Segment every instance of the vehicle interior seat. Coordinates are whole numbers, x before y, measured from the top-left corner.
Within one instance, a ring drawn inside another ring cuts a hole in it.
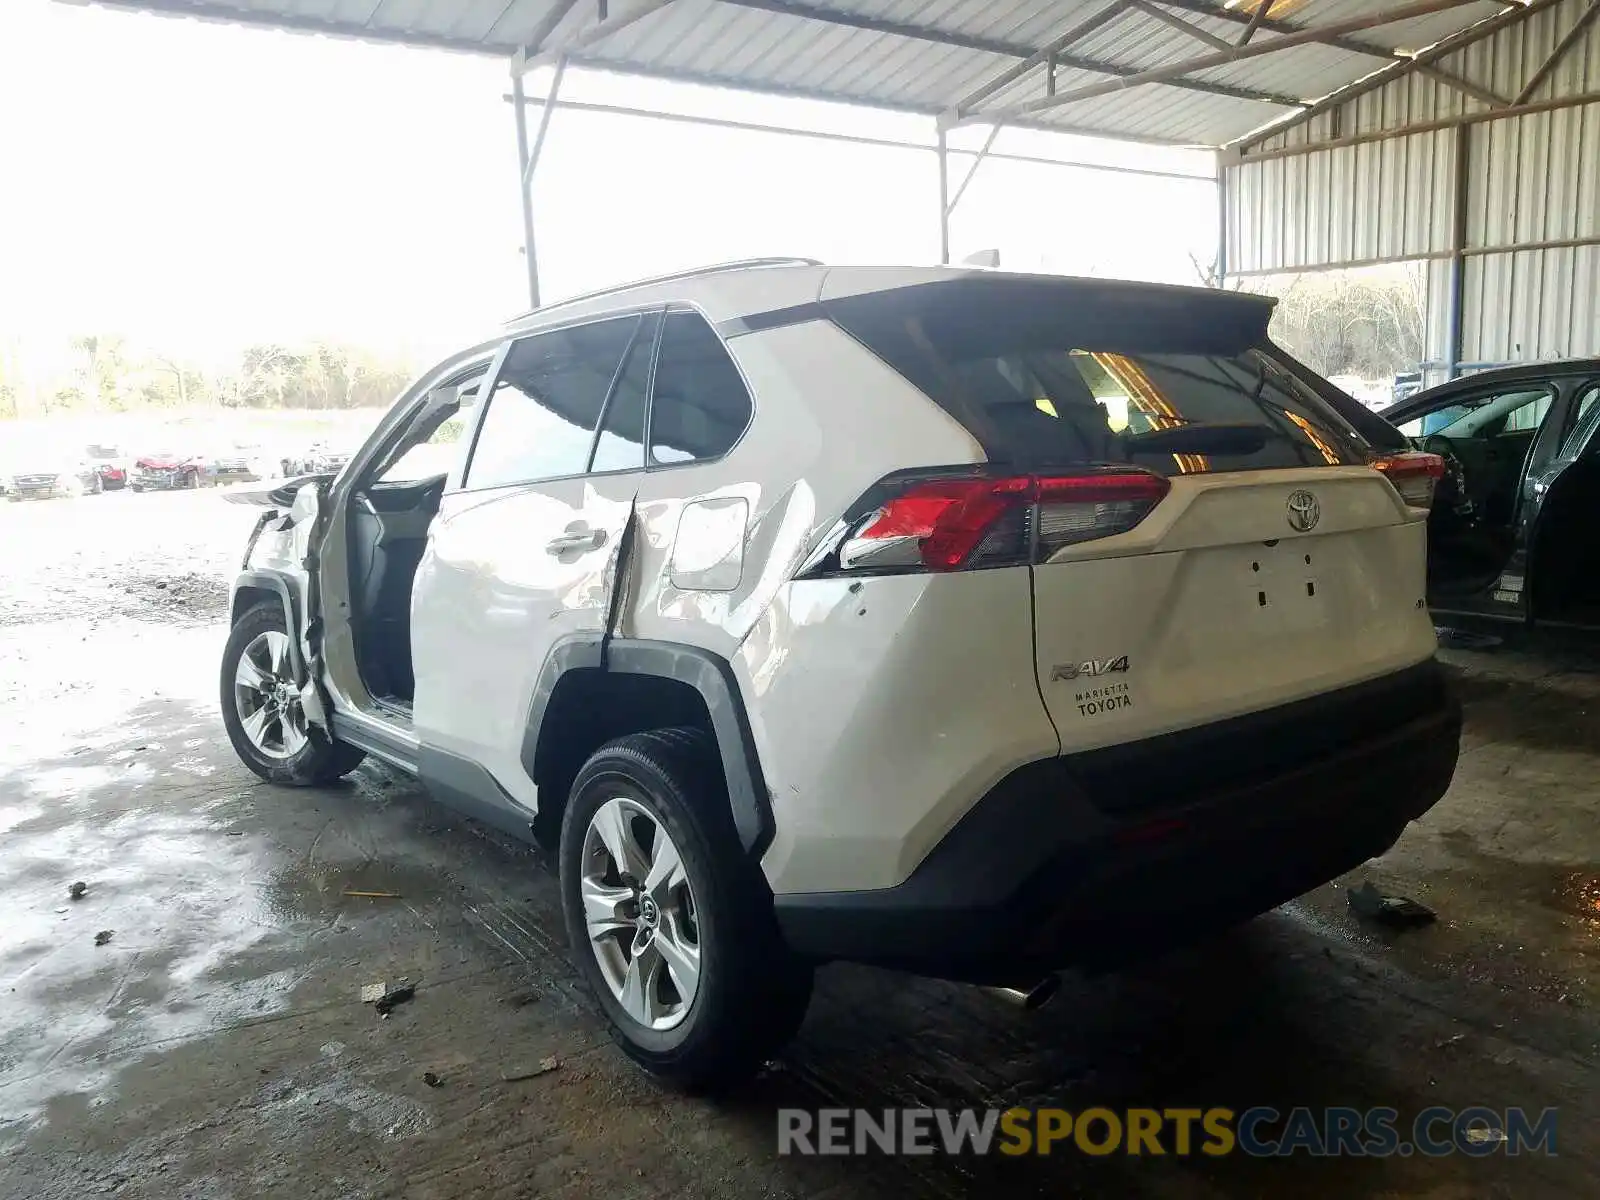
[[[1523,432],[1503,433],[1486,441],[1482,462],[1481,510],[1485,519],[1492,524],[1510,526],[1515,516],[1517,496],[1523,476],[1523,469],[1537,431],[1528,430]]]
[[[1446,591],[1477,590],[1498,575],[1514,550],[1517,505],[1526,461],[1537,430],[1501,431],[1502,421],[1467,436],[1429,435],[1420,448],[1452,457],[1460,463],[1460,476],[1471,515],[1462,516],[1449,501],[1449,492],[1443,493],[1430,516],[1430,543],[1429,573],[1432,584]]]
[[[411,483],[371,485],[353,497],[350,513],[350,553],[353,630],[359,665],[369,691],[376,697],[409,703],[414,695],[410,634],[411,588],[427,543],[428,530],[443,498],[444,475]]]

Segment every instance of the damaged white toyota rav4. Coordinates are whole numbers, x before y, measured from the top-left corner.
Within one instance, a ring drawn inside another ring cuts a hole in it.
[[[650,1071],[703,1084],[748,1071],[799,1026],[816,963],[843,959],[1024,991],[1067,965],[1106,965],[1257,914],[1382,852],[1446,791],[1457,759],[1460,713],[1436,664],[1424,580],[1426,519],[1441,461],[1427,454],[1380,455],[1362,435],[1365,412],[1268,342],[1269,300],[1223,292],[949,269],[831,268],[801,260],[756,260],[655,280],[541,309],[421,377],[342,471],[272,492],[237,581],[220,685],[227,732],[246,765],[275,783],[327,783],[371,755],[420,778],[439,799],[507,832],[557,843],[561,894],[574,954],[624,1049]]]

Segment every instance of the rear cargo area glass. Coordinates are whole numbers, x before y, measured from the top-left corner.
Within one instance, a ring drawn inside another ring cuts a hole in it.
[[[960,421],[979,441],[991,461],[1030,467],[1129,464],[1167,475],[1350,464],[1368,461],[1371,447],[1264,335],[1269,306],[1252,297],[1073,280],[965,278],[832,301],[825,306],[833,320]],[[1223,453],[1183,452],[1182,429],[1193,426],[1196,439],[1221,427],[1248,427],[1242,445]],[[1157,433],[1180,439],[1158,449],[1148,444]]]

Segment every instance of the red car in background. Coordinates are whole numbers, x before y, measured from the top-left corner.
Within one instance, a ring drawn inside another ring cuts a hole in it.
[[[90,444],[86,449],[86,453],[100,480],[101,490],[120,490],[129,484],[129,471],[123,461],[123,453],[118,446],[99,444]]]
[[[205,480],[206,467],[202,457],[166,450],[159,450],[138,457],[135,461],[130,486],[133,491],[184,489],[199,488]]]

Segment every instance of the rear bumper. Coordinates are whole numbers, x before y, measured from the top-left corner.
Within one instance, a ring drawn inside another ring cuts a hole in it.
[[[1271,711],[1089,754],[1033,762],[1014,771],[968,812],[902,885],[882,890],[778,895],[777,918],[792,949],[818,959],[843,959],[970,981],[1017,984],[1062,967],[1110,965],[1140,957],[1266,911],[1383,852],[1445,793],[1455,770],[1461,712],[1437,664],[1431,661],[1400,673]]]

